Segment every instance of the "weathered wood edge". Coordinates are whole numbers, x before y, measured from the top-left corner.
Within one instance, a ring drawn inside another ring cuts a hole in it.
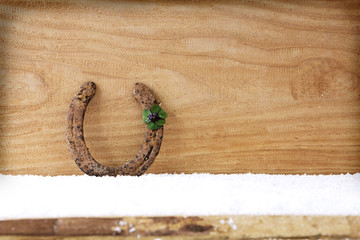
[[[112,237],[149,238],[160,237],[163,239],[169,237],[180,237],[183,239],[205,238],[218,239],[262,239],[267,238],[286,239],[290,238],[295,239],[360,239],[360,216],[297,216],[293,215],[277,216],[245,216],[199,216],[185,217],[181,216],[163,217],[143,217],[99,218],[71,218],[6,220],[0,221],[0,239],[6,238],[31,236],[43,239],[50,239],[55,236],[65,239],[88,237],[97,236],[97,239],[107,239]]]

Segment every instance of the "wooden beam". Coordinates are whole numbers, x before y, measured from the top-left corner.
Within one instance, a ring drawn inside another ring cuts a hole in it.
[[[41,237],[45,239],[57,236],[66,239],[81,239],[81,237],[90,236],[106,239],[116,236],[124,238],[159,238],[166,239],[169,237],[180,237],[184,239],[244,239],[255,238],[259,239],[274,238],[278,239],[287,238],[314,239],[331,239],[360,238],[360,216],[219,216],[185,217],[174,216],[176,217],[134,217],[112,218],[75,218],[41,219],[13,220],[0,221],[0,239],[12,236],[20,237],[24,236],[36,238]]]
[[[71,158],[65,142],[65,118],[72,98],[84,81],[94,81],[97,85],[97,93],[90,103],[85,116],[85,140],[92,154],[101,163],[108,166],[119,166],[135,156],[143,141],[144,126],[141,120],[141,110],[131,95],[134,82],[146,83],[152,89],[168,114],[161,151],[148,173],[247,173],[322,174],[355,173],[360,171],[360,66],[359,62],[360,10],[359,1],[234,1],[220,0],[180,1],[162,0],[158,1],[46,0],[42,1],[24,0],[1,0],[0,8],[0,174],[70,175],[82,174]]]

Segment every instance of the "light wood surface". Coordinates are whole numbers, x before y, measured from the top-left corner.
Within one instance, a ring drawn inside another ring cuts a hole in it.
[[[112,239],[115,237],[122,239],[196,239],[360,239],[360,217],[350,216],[286,216],[218,216],[196,217],[144,217],[102,218],[41,219],[4,221],[0,221],[0,239],[12,239],[11,236],[18,237],[15,239],[21,239],[20,236],[27,237],[27,239],[68,239],[83,239],[86,237],[92,239]]]
[[[85,138],[92,154],[102,164],[112,166],[122,165],[136,154],[142,143],[144,132],[140,110],[131,94],[134,82],[141,82],[151,87],[169,115],[165,129],[161,152],[147,173],[192,173],[197,172],[220,173],[281,173],[334,174],[360,171],[360,1],[106,1],[14,1],[0,0],[0,174],[39,174],[43,175],[82,174],[70,157],[65,141],[65,119],[71,99],[84,81],[94,81],[98,87],[96,95],[90,104],[85,117]]]

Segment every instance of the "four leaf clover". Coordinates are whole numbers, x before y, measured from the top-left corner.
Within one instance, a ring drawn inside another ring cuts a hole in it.
[[[167,118],[167,113],[163,110],[161,108],[158,104],[154,104],[149,111],[149,109],[144,109],[143,112],[143,122],[148,125],[148,128],[152,130],[156,130],[162,127],[165,123],[165,118]]]

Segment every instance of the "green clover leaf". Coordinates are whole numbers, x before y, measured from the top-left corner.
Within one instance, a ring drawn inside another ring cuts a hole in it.
[[[155,104],[151,106],[150,110],[148,109],[144,109],[143,112],[143,123],[147,124],[149,129],[154,130],[160,129],[166,122],[165,119],[166,118],[168,117],[167,113],[157,104]]]
[[[159,117],[164,119],[168,117],[167,113],[163,110],[161,109],[158,114]]]
[[[144,109],[143,112],[143,117],[148,117],[151,113],[151,111],[147,109]]]
[[[157,125],[156,123],[151,122],[148,124],[148,128],[152,130],[156,130],[162,127],[162,126]]]
[[[147,124],[150,123],[150,119],[148,119],[148,117],[151,113],[150,110],[146,109],[144,109],[143,112],[143,123]]]
[[[148,118],[149,117],[144,117],[143,115],[143,123],[148,124],[151,122]]]
[[[148,128],[152,130],[155,130],[156,124],[152,122],[151,121],[148,125]]]
[[[157,125],[161,126],[165,124],[165,119],[161,119],[157,121],[156,120],[156,125]]]
[[[160,106],[158,104],[154,104],[151,108],[151,113],[159,113],[160,110],[162,110]]]

